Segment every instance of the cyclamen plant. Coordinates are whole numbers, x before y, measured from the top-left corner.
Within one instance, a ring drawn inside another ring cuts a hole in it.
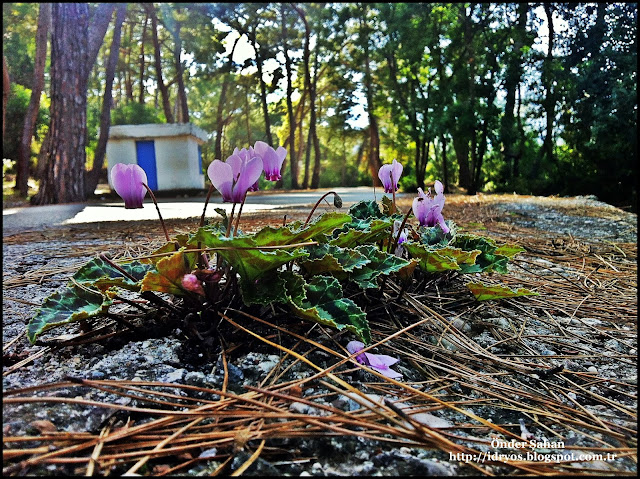
[[[445,220],[442,213],[445,201],[442,182],[434,182],[435,195],[419,190],[411,209],[404,214],[397,210],[395,194],[403,166],[396,161],[380,168],[380,178],[393,199],[383,196],[381,209],[376,200],[362,201],[350,207],[347,213],[331,210],[311,220],[316,207],[327,194],[334,194],[334,205],[339,209],[343,202],[335,192],[326,193],[316,204],[305,222],[296,221],[276,228],[268,226],[254,233],[240,231],[239,225],[242,208],[248,192],[254,191],[263,172],[268,181],[277,181],[281,176],[280,168],[286,156],[284,148],[275,149],[260,140],[252,147],[237,150],[224,161],[214,160],[207,170],[212,185],[206,199],[199,227],[191,233],[169,237],[156,200],[146,183],[146,175],[138,165],[115,165],[112,169],[112,185],[125,202],[125,208],[140,208],[147,190],[158,210],[167,242],[150,255],[114,262],[103,253],[79,269],[64,288],[47,298],[27,327],[28,338],[34,344],[46,330],[79,320],[88,320],[106,315],[118,317],[109,310],[116,304],[131,304],[142,317],[148,318],[154,311],[164,318],[178,322],[194,315],[215,323],[238,297],[242,306],[279,304],[298,317],[352,333],[357,339],[348,343],[347,348],[357,362],[368,366],[391,378],[400,378],[401,374],[388,368],[398,360],[387,356],[360,351],[373,340],[364,306],[349,297],[356,290],[379,291],[390,278],[407,286],[418,275],[491,272],[506,273],[508,261],[524,249],[516,245],[498,244],[491,239],[460,233],[453,222]],[[479,300],[536,294],[523,289],[517,290],[474,282],[467,285]],[[221,209],[216,210],[223,218],[205,225],[205,212],[213,189],[218,190],[224,202],[233,203],[230,217]],[[140,295],[139,302],[123,296],[123,290]],[[241,203],[234,230],[232,226],[235,207]]]

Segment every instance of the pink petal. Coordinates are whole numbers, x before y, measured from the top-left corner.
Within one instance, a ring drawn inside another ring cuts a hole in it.
[[[391,176],[392,173],[391,170],[392,167],[390,163],[382,166],[379,170],[378,176],[382,183],[384,188],[385,193],[393,193],[392,187],[393,187]]]
[[[246,163],[239,154],[233,154],[225,160],[225,164],[226,163],[231,166],[232,170],[232,178],[234,182],[237,180],[243,168]]]
[[[442,183],[438,180],[436,180],[434,185],[434,189],[437,194],[437,195],[441,195],[443,193],[444,189],[444,187]]]
[[[210,179],[214,187],[221,193],[224,202],[231,202],[233,181],[233,171],[232,166],[219,160],[214,160],[209,166],[207,172]]]
[[[147,190],[143,184],[147,184],[147,177],[145,172],[138,164],[128,164],[118,163],[112,167],[111,174],[112,184],[118,195],[122,197],[125,202],[125,208],[130,209],[139,208],[143,208],[143,200]]]
[[[387,355],[379,355],[365,352],[364,353],[368,360],[371,367],[376,368],[386,368],[398,362],[400,360]]]
[[[249,161],[241,172],[237,181],[233,188],[232,200],[235,202],[242,202],[248,189],[257,182],[262,173],[263,163],[260,158],[256,157]]]
[[[278,181],[281,177],[280,169],[284,158],[279,158],[276,152],[273,148],[269,148],[262,157],[263,165],[266,179],[270,181]]]
[[[364,343],[363,343],[359,341],[350,341],[347,345],[346,347],[349,352],[349,353],[353,354],[360,351],[365,348],[364,347]]]
[[[284,147],[280,146],[276,149],[276,153],[281,160],[280,167],[282,164],[282,163],[286,157],[287,151]]]
[[[397,190],[397,185],[402,173],[403,169],[403,165],[396,160],[394,159],[392,163],[392,174],[394,186]]]
[[[387,367],[387,368],[373,368],[385,376],[394,379],[398,379],[402,377],[402,374]]]
[[[256,141],[254,148],[254,153],[255,155],[261,157],[259,158],[264,158],[264,156],[268,150],[268,149],[272,148],[269,144],[263,141]]]

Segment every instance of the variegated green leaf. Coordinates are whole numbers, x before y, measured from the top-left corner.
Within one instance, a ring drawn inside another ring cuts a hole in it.
[[[54,327],[80,320],[96,316],[107,311],[112,302],[110,298],[94,290],[81,285],[70,282],[66,287],[46,298],[42,306],[37,310],[37,314],[30,321],[27,328],[27,336],[32,345],[41,333]]]
[[[73,275],[73,279],[77,282],[89,286],[93,286],[104,292],[111,287],[116,286],[133,291],[139,291],[141,282],[147,272],[153,269],[153,266],[135,261],[119,264],[121,269],[137,280],[134,281],[117,269],[108,263],[98,257],[93,259],[82,267]]]
[[[209,248],[221,248],[215,252],[221,255],[237,272],[245,281],[252,281],[269,271],[277,268],[293,260],[308,256],[307,252],[301,248],[297,248],[290,251],[283,249],[259,249],[252,236],[245,236],[230,238],[214,234],[202,227],[194,237],[195,241],[200,241]]]
[[[306,248],[310,256],[299,264],[309,273],[313,274],[326,273],[346,273],[363,266],[372,261],[356,250],[352,249],[342,248],[333,245],[323,244]]]
[[[342,297],[342,288],[337,279],[327,276],[315,276],[310,283],[304,285],[304,298],[299,290],[295,293],[289,289],[294,288],[299,288],[301,284],[298,280],[287,286],[292,300],[290,304],[294,312],[299,316],[339,330],[346,329],[357,335],[364,343],[370,343],[371,335],[365,312],[351,300]]]
[[[278,228],[266,227],[255,234],[254,239],[256,246],[286,245],[304,242],[311,240],[321,235],[329,235],[335,230],[341,227],[351,221],[351,216],[345,213],[333,212],[329,212],[318,217],[305,226],[300,222],[295,222],[291,223],[285,227]]]
[[[419,260],[420,261],[419,265],[422,270],[429,273],[434,273],[452,270],[460,270],[460,267],[454,257],[440,254],[438,250],[433,250],[426,246],[425,245],[411,242],[406,242],[402,244],[411,257]]]
[[[363,245],[356,248],[357,251],[370,259],[370,263],[353,271],[348,276],[348,280],[355,282],[361,289],[378,288],[377,278],[383,275],[388,275],[399,271],[408,266],[410,262],[404,259],[388,253],[381,251],[376,247],[371,245]]]

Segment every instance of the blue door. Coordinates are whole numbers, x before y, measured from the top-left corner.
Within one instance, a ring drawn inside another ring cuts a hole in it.
[[[150,140],[148,141],[136,141],[136,152],[138,165],[143,168],[147,176],[148,184],[149,188],[154,191],[158,190],[156,161],[154,141]]]

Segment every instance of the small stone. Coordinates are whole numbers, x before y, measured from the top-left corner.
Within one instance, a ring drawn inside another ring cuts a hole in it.
[[[289,409],[292,412],[298,414],[306,414],[308,413],[310,408],[307,404],[299,402],[294,402],[290,404]]]
[[[587,371],[591,373],[598,373],[598,371],[596,367],[595,366],[591,366],[587,368]]]
[[[216,455],[217,454],[217,450],[216,448],[212,448],[204,451],[199,455],[200,458],[211,457]]]

